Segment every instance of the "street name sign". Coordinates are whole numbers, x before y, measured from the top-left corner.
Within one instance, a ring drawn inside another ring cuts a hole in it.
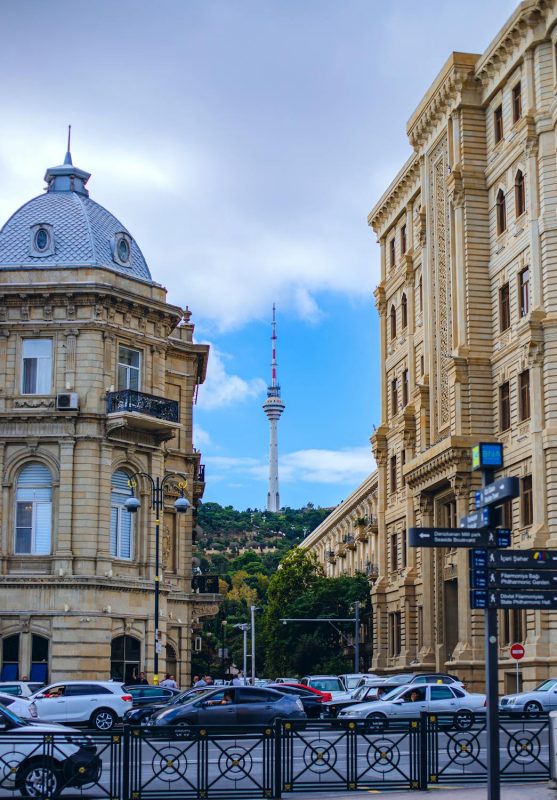
[[[455,548],[506,547],[510,546],[511,536],[511,530],[505,529],[470,528],[409,528],[409,546],[416,547],[446,547]]]
[[[495,590],[483,590],[473,589],[470,593],[471,608],[476,609],[482,609],[491,608],[557,610],[557,592],[553,591],[517,591]]]
[[[475,492],[475,506],[477,510],[487,506],[499,504],[505,501],[519,496],[519,480],[515,477],[508,477],[506,478],[498,479],[479,490]]]

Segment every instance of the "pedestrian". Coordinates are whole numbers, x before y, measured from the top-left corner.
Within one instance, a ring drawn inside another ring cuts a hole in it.
[[[214,681],[212,677],[209,675],[205,675],[204,679],[205,683],[205,685],[209,686],[213,686],[214,685]]]
[[[161,687],[172,688],[177,688],[177,684],[176,682],[170,674],[171,673],[166,673],[165,678],[160,684]]]
[[[231,684],[234,686],[239,686],[243,685],[243,674],[240,670],[232,679]]]
[[[140,685],[149,685],[145,672],[141,671],[139,676],[138,683]]]
[[[204,687],[207,685],[205,680],[201,677],[201,678],[198,676],[194,676],[193,681],[193,687],[196,688]]]

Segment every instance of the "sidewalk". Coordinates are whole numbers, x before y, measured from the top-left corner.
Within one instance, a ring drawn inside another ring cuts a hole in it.
[[[487,800],[487,786],[456,786],[454,787],[433,788],[428,791],[381,791],[375,790],[351,792],[303,792],[283,793],[282,800],[329,800],[370,800],[372,796],[380,797],[384,800]],[[540,783],[501,785],[501,800],[557,800],[557,790],[548,788],[548,782]]]

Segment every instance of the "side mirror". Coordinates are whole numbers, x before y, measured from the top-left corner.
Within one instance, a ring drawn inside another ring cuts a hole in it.
[[[398,699],[393,701],[393,704],[400,705],[404,704],[406,702],[402,699]]]
[[[44,693],[40,693],[36,695],[35,694],[34,700],[41,699],[43,699],[49,695],[42,694]]]

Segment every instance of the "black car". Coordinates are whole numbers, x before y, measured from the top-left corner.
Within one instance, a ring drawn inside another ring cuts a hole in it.
[[[162,708],[166,708],[170,706],[179,705],[189,701],[192,698],[200,696],[214,690],[214,687],[209,687],[205,687],[191,688],[175,695],[169,700],[162,700],[158,702],[151,702],[133,708],[124,714],[123,721],[125,724],[142,725],[148,721],[154,712]]]
[[[287,685],[280,683],[268,684],[266,688],[269,688],[288,695],[299,697],[302,702],[303,707],[308,719],[316,719],[321,717],[324,704],[322,698],[314,692],[306,689]]]
[[[283,694],[273,689],[247,686],[241,687],[226,686],[212,691],[199,697],[193,697],[181,705],[169,705],[154,712],[149,721],[149,725],[162,726],[190,727],[198,725],[220,727],[233,725],[237,728],[249,727],[253,725],[269,725],[279,718],[294,721],[306,721],[307,717],[300,697]]]
[[[133,698],[133,703],[134,707],[170,702],[176,696],[181,694],[180,690],[167,687],[144,685],[133,685],[123,687]]]

